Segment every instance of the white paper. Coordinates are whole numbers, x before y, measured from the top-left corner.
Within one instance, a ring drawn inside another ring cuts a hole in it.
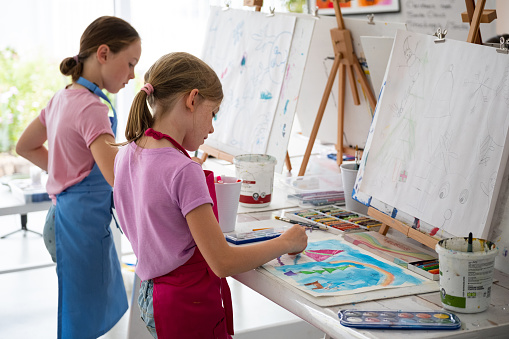
[[[224,97],[217,119],[214,123],[215,132],[208,137],[207,144],[231,154],[248,153],[265,153],[277,106],[287,65],[296,18],[292,16],[277,15],[269,18],[263,13],[231,9],[223,12],[220,7],[211,7],[206,41],[203,52],[203,58],[217,73],[223,85]]]
[[[453,235],[465,236],[471,231],[475,237],[486,238],[489,228],[508,154],[507,135],[509,120],[509,56],[499,53],[493,48],[448,39],[443,43],[434,43],[435,37],[402,31],[398,31],[385,79],[384,87],[378,103],[370,141],[363,157],[362,167],[356,185],[361,192],[401,210]]]
[[[311,132],[334,60],[334,54],[330,30],[337,27],[337,22],[335,17],[322,16],[316,21],[306,66],[302,82],[302,86],[297,107],[297,116],[304,135],[309,136]],[[354,146],[364,147],[370,124],[372,120],[373,114],[366,96],[356,74],[357,88],[361,105],[355,105],[353,99],[349,81],[345,72],[344,132],[343,137],[345,147]],[[360,36],[394,36],[397,30],[405,28],[405,24],[376,21],[374,25],[368,24],[367,20],[344,18],[345,27],[350,31],[354,50],[365,73],[367,68],[363,48],[361,43]],[[317,137],[320,141],[337,144],[338,132],[337,125],[338,109],[338,90],[339,76],[337,75],[327,103]],[[375,97],[379,94],[375,91]],[[369,74],[367,76],[369,83]]]
[[[394,37],[363,36],[361,36],[360,39],[363,47],[364,53],[368,67],[371,83],[374,90],[374,95],[378,98],[382,85],[384,76],[388,63],[394,40]]]

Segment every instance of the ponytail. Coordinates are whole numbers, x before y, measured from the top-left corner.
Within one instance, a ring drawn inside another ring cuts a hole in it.
[[[154,120],[151,113],[147,103],[147,97],[149,96],[144,90],[140,90],[136,95],[131,106],[128,118],[126,127],[125,136],[127,140],[123,145],[134,141],[134,142],[141,138],[144,134],[146,130],[152,126]]]
[[[63,75],[67,76],[71,76],[73,82],[76,82],[82,74],[83,72],[83,63],[79,61],[79,56],[74,56],[76,57],[69,57],[64,59],[60,64],[60,71]]]

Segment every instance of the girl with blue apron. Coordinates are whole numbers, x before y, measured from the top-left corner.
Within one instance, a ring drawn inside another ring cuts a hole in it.
[[[55,215],[55,228],[57,267],[57,273],[59,285],[58,308],[58,338],[97,338],[111,329],[120,319],[128,308],[126,293],[110,226],[113,213],[113,205],[112,188],[104,178],[97,165],[95,163],[91,172],[85,179],[58,194]],[[98,86],[81,77],[76,82],[112,104]],[[116,135],[117,115],[112,105],[114,116],[110,118],[112,130]]]

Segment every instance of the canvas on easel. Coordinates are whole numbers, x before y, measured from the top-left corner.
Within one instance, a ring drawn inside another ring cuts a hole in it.
[[[366,160],[362,163],[356,186],[362,200],[362,193],[416,217],[449,234],[462,236],[472,231],[475,237],[487,238],[508,154],[507,133],[509,122],[507,118],[509,89],[509,58],[493,48],[446,39],[444,43],[435,43],[435,37],[411,33],[398,32],[372,129]]]
[[[360,38],[362,36],[394,36],[397,29],[405,29],[405,23],[393,23],[370,20],[351,19],[343,18],[339,10],[335,17],[320,16],[315,25],[308,58],[302,83],[302,87],[297,108],[297,115],[303,134],[310,137],[299,174],[304,175],[314,141],[317,137],[321,142],[334,143],[337,149],[359,146],[363,149],[371,122],[376,101],[375,95],[368,81],[369,75]],[[334,65],[337,53],[340,60],[340,65]],[[362,85],[366,79],[367,86]],[[338,157],[339,165],[342,157]],[[354,54],[358,61],[353,60]],[[348,81],[342,81],[347,76]],[[355,64],[359,66],[353,68]]]
[[[231,9],[225,10],[218,7],[211,8],[202,58],[216,71],[223,85],[224,97],[218,116],[214,123],[215,131],[206,141],[204,150],[212,155],[231,160],[236,155],[250,153],[270,154],[277,158],[276,172],[281,172],[285,159],[292,124],[314,23],[314,19],[310,17],[277,14],[270,16],[265,13]]]

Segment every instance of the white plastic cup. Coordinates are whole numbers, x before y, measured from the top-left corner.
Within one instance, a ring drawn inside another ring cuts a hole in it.
[[[342,163],[340,166],[343,185],[345,200],[346,209],[350,211],[365,215],[367,215],[368,210],[368,206],[360,203],[352,198],[353,190],[357,175],[358,171],[356,163]]]
[[[236,223],[239,200],[241,185],[242,181],[235,177],[221,176],[221,182],[215,183],[216,196],[217,202],[218,219],[221,230],[225,233],[234,231]]]
[[[262,207],[270,205],[273,191],[274,174],[275,166],[277,161],[275,157],[269,155],[259,154],[247,154],[235,156],[233,163],[235,164],[236,176],[242,180],[242,184],[240,194],[240,205],[246,207]]]
[[[33,186],[41,186],[42,184],[41,179],[42,173],[42,169],[36,166],[30,166],[30,174],[31,182]]]
[[[435,249],[439,256],[440,287],[441,295],[441,301],[444,308],[463,313],[476,313],[484,311],[489,307],[491,294],[491,290],[493,279],[495,257],[497,256],[498,250],[494,244],[488,241],[480,239],[473,239],[472,244],[472,252],[468,252],[468,238],[458,237],[454,238],[444,239],[438,242]]]

